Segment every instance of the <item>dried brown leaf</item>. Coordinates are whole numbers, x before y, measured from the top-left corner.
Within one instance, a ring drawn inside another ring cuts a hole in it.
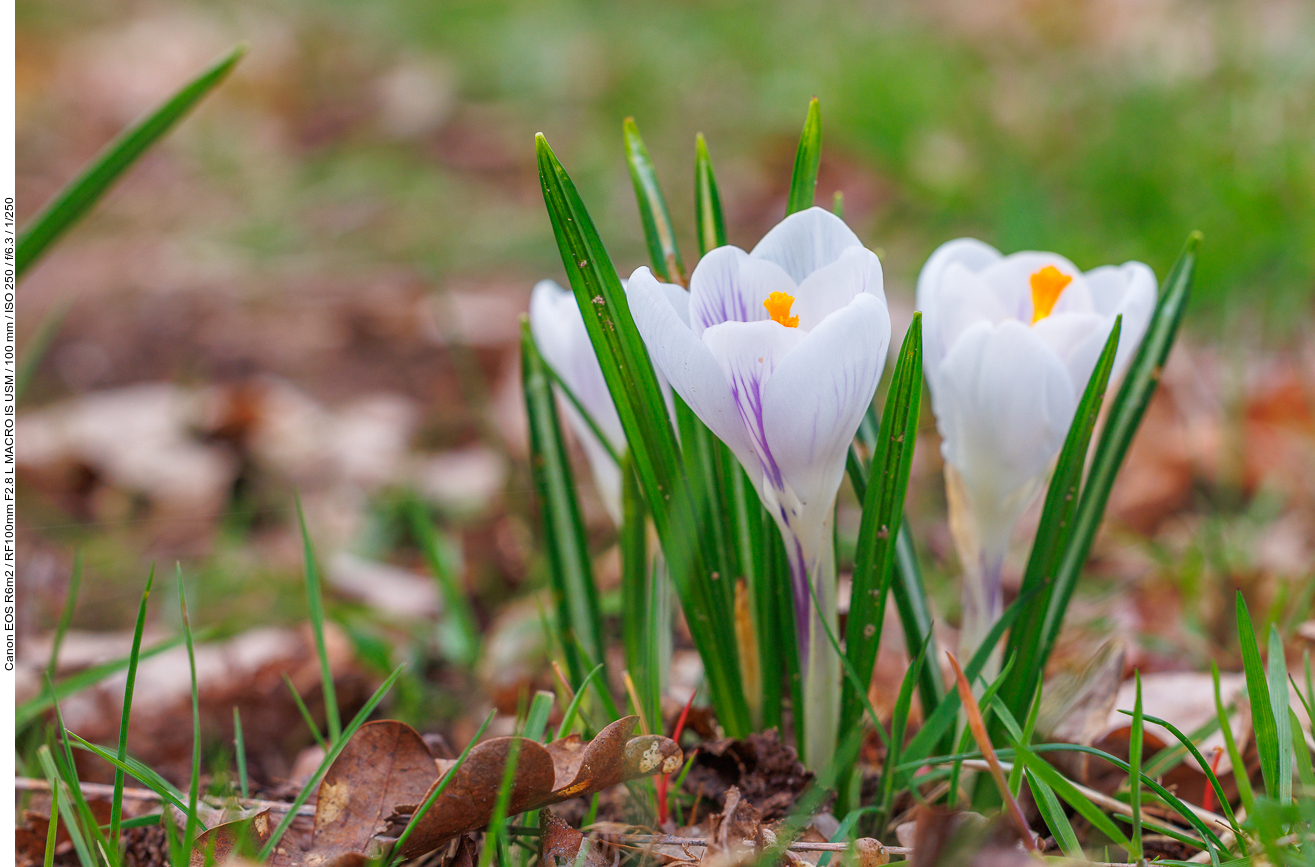
[[[265,810],[250,819],[220,824],[205,831],[196,838],[190,861],[191,867],[204,867],[208,864],[222,867],[243,853],[253,853],[259,850],[269,838],[274,826],[270,810]],[[277,855],[270,862],[277,863]]]
[[[608,867],[610,860],[603,855],[597,847],[591,846],[582,833],[548,811],[541,813],[541,825],[542,829],[540,864],[556,867],[573,867],[580,853],[580,846],[586,846],[586,852],[581,867]]]
[[[396,721],[386,720],[364,724],[352,737],[342,752],[326,772],[318,791],[312,849],[316,857],[327,861],[340,854],[366,852],[373,838],[385,830],[386,820],[397,804],[422,800],[426,792],[439,776],[434,760],[420,735],[411,727]]]
[[[574,735],[543,746],[524,739],[497,738],[474,747],[429,811],[416,823],[401,853],[408,858],[431,851],[456,835],[483,827],[491,817],[513,743],[519,741],[519,753],[508,809],[508,816],[539,808],[576,796],[595,793],[623,781],[656,773],[669,773],[679,769],[683,757],[679,748],[672,740],[656,736],[630,737],[638,718],[630,715],[609,725],[587,744]],[[399,807],[399,813],[415,808]]]

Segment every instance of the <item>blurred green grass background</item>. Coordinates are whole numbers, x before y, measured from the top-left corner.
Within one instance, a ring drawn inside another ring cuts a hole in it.
[[[170,145],[189,154],[199,181],[222,190],[232,208],[184,220],[256,261],[292,257],[415,266],[431,277],[497,271],[535,276],[559,271],[534,177],[531,136],[542,129],[579,181],[623,273],[643,261],[642,242],[622,155],[620,121],[636,116],[690,247],[693,134],[705,132],[723,184],[734,242],[747,247],[780,216],[795,137],[809,97],[820,96],[825,126],[820,201],[843,189],[850,218],[867,242],[882,250],[890,284],[906,293],[930,250],[951,236],[976,235],[1002,248],[1059,250],[1084,267],[1140,258],[1162,275],[1191,228],[1204,230],[1195,325],[1263,323],[1265,335],[1293,335],[1308,316],[1315,262],[1315,7],[1287,0],[1133,3],[1126,0],[889,3],[695,2],[477,2],[417,0],[245,3],[217,0],[188,4],[29,2],[19,4],[20,168],[29,179],[26,214],[76,161],[60,141],[88,141],[66,71],[80,53],[101,66],[88,74],[112,90],[116,73],[148,78],[123,94],[165,92],[189,67],[178,58],[245,39],[253,49],[238,75]]]

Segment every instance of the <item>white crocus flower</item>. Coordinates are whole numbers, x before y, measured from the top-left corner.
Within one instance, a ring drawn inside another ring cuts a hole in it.
[[[643,267],[629,278],[628,298],[635,321],[656,367],[696,414],[738,456],[781,531],[791,563],[792,588],[804,675],[805,764],[816,769],[832,758],[836,736],[841,668],[822,626],[836,632],[836,581],[831,528],[835,498],[842,478],[848,448],[878,385],[891,336],[880,262],[838,217],[815,207],[790,216],[768,233],[750,254],[730,245],[708,252],[692,274],[688,296],[676,298]]]
[[[1144,334],[1156,301],[1156,280],[1149,266],[1136,262],[1097,268],[1084,274],[1068,260],[1054,253],[1024,252],[1006,256],[980,241],[960,238],[935,250],[917,280],[917,306],[924,314],[925,367],[942,444],[952,531],[965,569],[961,649],[973,653],[1001,613],[1000,575],[1009,537],[1022,512],[1039,492],[1063,443],[1080,398],[1118,315],[1124,316],[1112,377],[1120,375]]]

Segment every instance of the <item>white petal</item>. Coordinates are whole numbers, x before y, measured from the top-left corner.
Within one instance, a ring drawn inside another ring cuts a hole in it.
[[[689,321],[696,337],[701,336],[705,328],[728,321],[749,322],[768,319],[769,315],[762,302],[775,290],[795,295],[795,282],[777,265],[769,261],[753,259],[741,249],[728,246],[712,250],[700,261],[691,277]]]
[[[1073,279],[1063,290],[1053,308],[1053,313],[1068,312],[1090,312],[1094,309],[1082,272],[1071,262],[1058,254],[1031,251],[1012,254],[984,269],[981,273],[1003,306],[1009,316],[1030,325],[1032,321],[1033,311],[1030,276],[1050,265]]]
[[[802,283],[808,275],[835,261],[847,247],[862,246],[858,238],[840,218],[821,208],[813,207],[787,217],[764,236],[751,252],[751,257],[775,262],[786,271],[796,284]]]
[[[1123,315],[1119,347],[1112,376],[1116,377],[1123,372],[1144,335],[1157,301],[1157,283],[1153,270],[1139,262],[1128,262],[1121,266],[1107,266],[1095,269],[1085,275],[1091,291],[1095,308],[1111,318],[1119,314]]]
[[[667,292],[646,267],[641,267],[633,273],[627,286],[627,298],[633,317],[655,367],[700,419],[750,467],[756,460],[750,440],[724,374],[716,359],[703,341],[697,338],[676,311]]]
[[[821,322],[778,363],[763,392],[763,417],[768,443],[783,476],[803,504],[830,510],[842,477],[847,450],[880,381],[890,339],[889,315],[884,301],[865,292]]]
[[[748,323],[726,322],[705,330],[702,340],[720,368],[741,421],[741,427],[748,439],[752,458],[748,460],[737,453],[757,485],[765,484],[781,490],[784,483],[780,467],[770,448],[764,416],[764,390],[781,360],[808,335],[799,328],[788,328],[772,320]],[[754,473],[754,460],[760,465],[760,473]],[[728,442],[734,450],[736,444]]]
[[[792,313],[800,317],[799,327],[809,332],[831,313],[846,306],[860,293],[866,293],[885,301],[882,270],[877,256],[863,247],[848,247],[836,261],[812,273],[800,284],[796,293]]]
[[[983,322],[965,331],[942,363],[933,393],[933,404],[943,442],[943,455],[959,472],[970,496],[982,540],[987,546],[1006,536],[1040,483],[1061,446],[1075,409],[1076,397],[1067,369],[1028,327],[1010,319],[995,328]]]
[[[1111,329],[1113,325],[1113,318],[1091,313],[1056,313],[1041,320],[1031,327],[1032,333],[1055,354],[1065,366],[1068,371],[1076,393],[1080,395],[1085,387]]]
[[[938,372],[939,362],[967,328],[979,322],[995,325],[1009,317],[1006,311],[981,275],[970,270],[959,262],[951,262],[943,269],[935,304],[924,311],[924,342],[929,348],[925,350],[925,357],[930,360],[927,370],[929,382]]]
[[[658,281],[659,285],[682,321],[688,326],[690,321],[691,293],[680,285]],[[628,281],[623,281],[623,285],[628,286]]]
[[[529,318],[532,335],[544,359],[558,374],[593,418],[616,450],[625,449],[624,433],[574,295],[551,280],[544,280],[535,285],[531,295]],[[577,415],[577,435],[586,440],[594,435]]]
[[[943,314],[952,308],[941,300],[946,284],[944,274],[950,265],[957,265],[974,275],[1003,257],[996,249],[978,240],[965,238],[947,242],[935,250],[923,267],[917,280],[916,297],[916,308],[924,313],[924,356],[928,361],[927,369],[930,373],[944,356],[950,344],[943,338],[944,328],[941,324]]]

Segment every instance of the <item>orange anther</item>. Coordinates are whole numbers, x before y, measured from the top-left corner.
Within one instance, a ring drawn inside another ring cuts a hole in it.
[[[1072,277],[1061,272],[1053,266],[1047,266],[1029,276],[1034,310],[1032,324],[1050,315],[1063,289],[1072,281]]]
[[[771,293],[763,303],[773,321],[791,328],[798,327],[800,317],[789,315],[795,297],[783,292],[777,291]]]

